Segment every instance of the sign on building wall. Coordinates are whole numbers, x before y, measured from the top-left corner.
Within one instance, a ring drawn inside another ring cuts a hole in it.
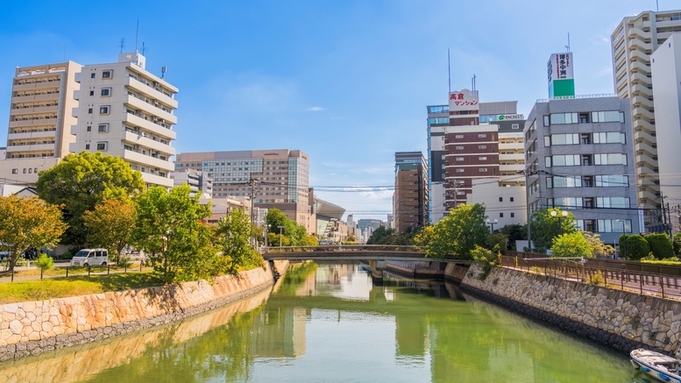
[[[497,117],[497,121],[514,120],[524,120],[524,115],[522,114],[507,114],[503,115],[498,115]]]
[[[449,111],[479,110],[479,99],[477,91],[471,91],[467,89],[462,89],[464,90],[451,92],[449,96]]]
[[[548,79],[549,83],[554,80],[569,79],[574,79],[572,60],[572,52],[567,52],[565,53],[556,53],[551,55],[549,60],[547,64],[547,71]]]

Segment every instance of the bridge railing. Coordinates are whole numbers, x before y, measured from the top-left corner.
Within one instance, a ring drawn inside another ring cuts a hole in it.
[[[277,253],[289,253],[312,252],[373,252],[377,251],[388,252],[401,252],[424,253],[424,248],[417,246],[393,245],[324,245],[320,246],[294,246],[272,247],[265,248],[264,252]]]

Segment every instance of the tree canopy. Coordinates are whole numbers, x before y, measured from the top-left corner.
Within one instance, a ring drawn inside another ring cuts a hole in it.
[[[8,197],[0,197],[0,244],[9,252],[9,270],[13,271],[17,261],[24,251],[30,248],[52,248],[56,245],[66,228],[66,224],[62,220],[61,209],[55,205],[50,205],[35,197],[24,198],[12,195]]]
[[[459,206],[455,209],[451,209],[447,215],[434,226],[432,240],[426,245],[426,253],[428,256],[440,258],[448,254],[452,254],[459,257],[470,259],[472,250],[477,246],[483,246],[489,233],[489,229],[485,222],[485,207],[480,204],[464,204]]]
[[[275,208],[269,208],[266,218],[268,228],[268,241],[270,246],[278,246],[280,242],[284,246],[313,246],[317,244],[316,238],[307,234],[306,229],[290,218],[280,210]]]
[[[211,243],[211,229],[202,222],[210,216],[210,206],[202,205],[198,202],[199,196],[192,198],[189,186],[183,185],[169,191],[159,186],[152,187],[136,200],[137,210],[133,240],[138,247],[146,252],[157,276],[165,283],[212,278],[220,272],[216,264],[216,252]]]
[[[535,211],[532,217],[531,226],[531,234],[532,248],[539,252],[544,252],[551,247],[553,238],[559,235],[573,233],[577,231],[574,215],[568,211],[566,216],[562,216],[562,210],[555,208],[540,210]],[[556,217],[550,214],[554,211],[556,212]]]
[[[571,233],[563,234],[553,238],[552,247],[553,255],[557,257],[580,257],[589,258],[593,256],[593,248],[581,232],[573,232]]]
[[[105,156],[100,153],[90,153],[85,151],[78,154],[70,154],[55,166],[39,173],[39,177],[36,184],[38,195],[49,204],[60,205],[64,208],[64,217],[69,226],[62,241],[66,244],[82,246],[87,242],[87,231],[83,223],[83,213],[94,210],[95,206],[105,199],[120,200],[126,200],[139,194],[144,190],[145,185],[140,172],[133,170],[121,157]]]
[[[241,209],[234,209],[218,221],[217,236],[217,242],[221,248],[223,255],[219,261],[224,264],[224,271],[235,276],[239,272],[239,267],[247,264],[257,266],[262,265],[263,261],[262,256],[250,245],[251,223],[249,218]]]
[[[84,225],[88,230],[87,244],[93,247],[99,247],[108,249],[110,254],[115,254],[120,257],[122,250],[129,244],[134,226],[135,220],[135,206],[133,202],[128,200],[115,200],[105,199],[95,206],[94,210],[86,211],[83,216]]]

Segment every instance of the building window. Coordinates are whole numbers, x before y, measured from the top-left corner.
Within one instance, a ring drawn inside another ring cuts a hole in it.
[[[479,168],[479,172],[486,172],[489,170],[486,168]]]
[[[456,161],[464,161],[464,157],[456,157]]]
[[[12,168],[12,174],[18,174],[18,168],[14,168],[13,170]]]
[[[500,212],[499,215],[500,218],[503,218],[504,217],[504,213],[502,212]]]
[[[456,145],[455,150],[464,150],[464,146],[457,146]]]
[[[516,130],[519,129],[519,124],[512,124],[512,129]]]
[[[543,126],[546,127],[550,126],[550,117],[548,115],[544,115],[546,116],[543,116]]]
[[[511,218],[514,218],[515,216],[514,212],[511,212],[510,215]]]
[[[514,202],[514,197],[510,197],[510,202]]]
[[[93,79],[96,77],[96,73],[92,72],[94,73],[91,73],[91,78],[93,78]]]
[[[486,138],[487,136],[487,134],[478,134],[478,138]]]
[[[110,106],[100,106],[99,111],[100,115],[105,115],[109,114],[110,110]]]
[[[499,197],[499,202],[503,202],[503,197]]]
[[[102,78],[105,79],[111,79],[112,77],[113,71],[111,70],[107,70],[102,72]]]
[[[479,161],[486,161],[487,159],[487,157],[485,156],[481,156],[480,158],[479,156]]]
[[[92,114],[93,112],[93,108],[88,108],[88,114]]]
[[[85,150],[89,150],[90,148],[90,144],[86,144],[85,146]]]
[[[86,130],[87,132],[91,132],[91,126],[86,126]]]
[[[102,97],[106,97],[111,96],[111,88],[102,88],[101,91],[101,95]]]
[[[107,123],[103,123],[105,124],[99,124],[98,127],[98,132],[103,133],[104,133],[108,132],[109,128],[109,124]]]
[[[96,150],[99,151],[106,151],[107,149],[107,142],[103,141],[105,142],[98,142],[96,145]]]
[[[456,136],[455,134],[455,139],[463,139],[464,137],[465,136],[461,134],[457,134]]]
[[[89,94],[90,96],[94,96],[94,90],[90,90]]]
[[[481,150],[487,149],[487,145],[478,145],[478,149],[482,149]]]
[[[463,173],[464,171],[464,169],[462,168],[457,168],[456,171],[458,173]]]

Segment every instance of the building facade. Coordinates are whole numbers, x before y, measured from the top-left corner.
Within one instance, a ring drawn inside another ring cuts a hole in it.
[[[71,132],[71,128],[76,122],[73,112],[79,105],[73,94],[80,88],[75,78],[82,66],[71,61],[62,63],[16,68],[12,86],[7,143],[4,158],[0,160],[0,178],[5,182],[28,185],[34,185],[37,180],[39,171],[45,170],[53,166],[69,153],[69,147],[77,139]]]
[[[636,204],[635,163],[632,158],[634,140],[631,128],[630,100],[615,97],[577,97],[569,99],[539,100],[534,106],[525,124],[524,130],[525,138],[528,213],[547,208],[556,208],[573,212],[579,229],[600,234],[604,243],[615,244],[622,233],[638,233],[642,231],[643,214]]]
[[[681,231],[679,219],[681,212],[681,149],[681,32],[673,33],[653,54],[651,64],[653,79],[653,95],[656,100],[665,100],[655,104],[655,117],[661,199],[663,215],[662,220],[665,231],[671,234]]]
[[[432,225],[440,221],[450,208],[454,208],[457,204],[466,202],[468,194],[472,192],[472,180],[478,178],[487,178],[496,171],[495,177],[500,174],[499,164],[500,160],[498,126],[489,124],[497,122],[522,119],[522,115],[517,115],[517,101],[479,102],[477,91],[464,90],[452,92],[449,96],[449,104],[427,106],[428,162],[429,220]],[[465,142],[467,149],[461,149],[461,142]],[[518,130],[523,130],[518,122]],[[470,148],[474,152],[467,152]],[[485,135],[482,139],[479,135]],[[495,140],[491,141],[493,135]]]
[[[428,225],[428,192],[427,163],[425,158],[421,152],[397,152],[395,155],[395,186],[393,200],[393,216],[394,228],[397,233],[403,233],[409,228],[416,228]]]
[[[212,176],[206,173],[188,168],[181,171],[174,171],[170,173],[170,177],[174,182],[174,186],[179,186],[185,183],[191,188],[191,195],[194,196],[199,193],[201,193],[201,198],[211,199],[213,191],[213,183]]]
[[[659,12],[647,11],[632,17],[625,17],[615,29],[611,36],[611,46],[613,65],[614,88],[618,96],[629,100],[634,144],[634,157],[631,162],[635,164],[638,203],[645,208],[647,225],[656,224],[662,222],[658,154],[659,138],[657,134],[655,113],[654,92],[651,65],[651,56],[655,50],[669,38],[672,33],[681,31],[681,10]]]
[[[170,188],[174,185],[169,173],[175,169],[171,157],[176,154],[171,142],[177,137],[173,127],[177,122],[177,117],[173,114],[178,105],[175,95],[179,90],[163,79],[154,75],[145,69],[145,57],[137,52],[120,54],[116,63],[86,65],[76,77],[81,89],[76,94],[79,104],[76,115],[79,121],[71,130],[77,137],[76,142],[71,145],[71,151],[77,153],[82,151],[97,152],[122,158],[131,165],[132,169],[140,171],[145,182],[149,185],[157,185]]]
[[[201,152],[181,153],[176,156],[175,167],[178,172],[187,169],[198,170],[213,176],[213,194],[214,198],[247,196],[253,199],[255,207],[281,209],[288,217],[305,226],[309,234],[316,233],[316,224],[314,214],[313,194],[309,188],[309,156],[300,150],[277,149],[271,150]]]

